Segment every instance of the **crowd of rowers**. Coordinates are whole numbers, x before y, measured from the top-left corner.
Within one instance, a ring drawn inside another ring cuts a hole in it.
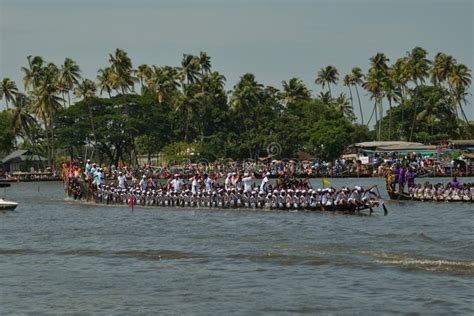
[[[416,172],[413,168],[395,165],[385,171],[387,190],[390,192],[396,192],[400,194],[405,194],[416,200],[435,201],[474,201],[474,183],[468,183],[462,184],[455,176],[450,182],[445,185],[441,183],[433,184],[426,182],[422,184],[415,184]],[[403,192],[406,185],[408,189],[408,192]]]
[[[90,184],[89,189],[97,203],[151,206],[209,207],[226,208],[244,208],[293,209],[321,210],[322,209],[355,210],[375,207],[379,205],[379,197],[375,188],[365,190],[360,185],[353,188],[343,187],[338,190],[332,187],[312,188],[308,180],[289,178],[279,179],[274,186],[269,181],[270,173],[262,174],[262,181],[257,185],[255,181],[255,176],[245,172],[242,177],[235,173],[228,173],[223,184],[207,174],[196,174],[188,179],[177,173],[161,185],[156,183],[153,178],[143,175],[140,181],[129,185],[125,176],[120,171],[116,180],[112,182],[105,182],[99,169],[85,175],[86,182]],[[70,186],[69,191],[76,198],[81,198],[83,193],[78,182],[79,177],[71,177],[69,182]]]

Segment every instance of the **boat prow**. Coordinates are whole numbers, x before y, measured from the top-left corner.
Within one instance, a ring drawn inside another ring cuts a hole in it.
[[[9,210],[14,210],[18,205],[18,203],[13,201],[6,200],[2,198],[0,198],[0,211]]]

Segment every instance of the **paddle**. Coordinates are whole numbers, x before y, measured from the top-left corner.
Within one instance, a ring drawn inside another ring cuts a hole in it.
[[[388,210],[384,203],[382,203],[382,206],[384,210],[384,215],[386,216],[388,214]]]

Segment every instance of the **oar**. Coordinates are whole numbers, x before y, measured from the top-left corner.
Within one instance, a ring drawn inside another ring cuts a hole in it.
[[[384,210],[384,215],[386,216],[388,214],[388,210],[384,203],[382,203],[382,206]]]

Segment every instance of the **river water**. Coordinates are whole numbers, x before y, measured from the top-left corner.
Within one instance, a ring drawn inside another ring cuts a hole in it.
[[[386,201],[390,213],[384,217],[381,207],[370,217],[317,212],[301,212],[151,208],[134,208],[94,205],[67,200],[59,182],[49,183],[18,183],[0,193],[20,203],[16,211],[0,213],[0,314],[60,314],[129,315],[142,314],[215,315],[360,314],[433,314],[446,315],[474,313],[474,272],[473,203],[426,203]],[[334,179],[332,185],[377,185],[385,193],[382,179]],[[444,182],[449,179],[433,179]]]

